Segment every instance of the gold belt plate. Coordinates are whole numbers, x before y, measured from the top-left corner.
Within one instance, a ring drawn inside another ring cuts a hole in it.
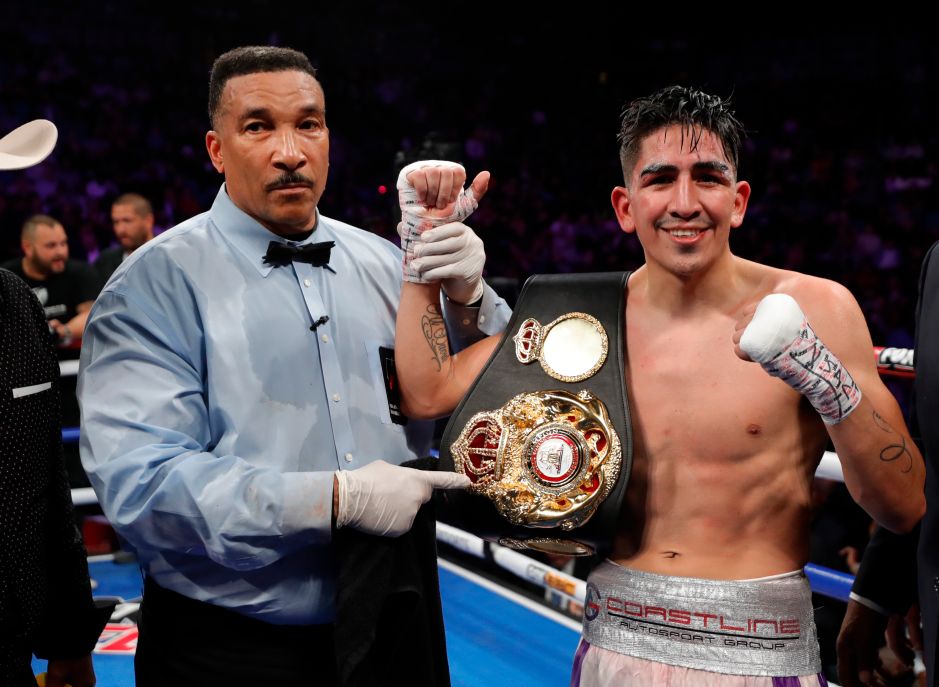
[[[468,476],[472,483],[468,491],[486,496],[511,524],[535,528],[559,528],[569,531],[586,523],[611,491],[620,474],[622,459],[621,443],[603,402],[586,389],[574,394],[561,390],[547,390],[518,394],[499,409],[474,414],[451,447],[455,470]]]

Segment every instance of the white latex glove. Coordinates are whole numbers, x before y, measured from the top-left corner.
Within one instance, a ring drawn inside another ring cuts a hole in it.
[[[402,220],[398,226],[403,252],[403,275],[405,280],[417,283],[439,281],[450,300],[462,304],[469,304],[479,299],[483,294],[482,271],[485,261],[483,243],[470,228],[463,225],[458,228],[436,233],[435,228],[464,221],[476,208],[479,201],[486,193],[490,176],[488,172],[480,172],[468,189],[462,188],[466,178],[465,168],[455,162],[428,160],[410,164],[400,171],[397,183]],[[416,260],[421,256],[433,256],[432,261]],[[424,244],[442,242],[432,248]]]
[[[365,532],[382,536],[399,536],[410,529],[421,505],[430,499],[435,488],[450,489],[470,486],[469,478],[458,473],[426,471],[392,465],[382,461],[376,461],[360,469],[335,472],[339,490],[339,496],[336,523],[337,528],[347,526]]]
[[[427,282],[440,281],[443,289],[450,300],[463,305],[473,303],[482,297],[484,289],[482,275],[485,259],[484,243],[469,226],[461,223],[451,223],[424,232],[421,237],[421,241],[415,245],[411,266]]]

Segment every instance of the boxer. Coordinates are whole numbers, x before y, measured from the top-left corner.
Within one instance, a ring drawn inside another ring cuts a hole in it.
[[[808,584],[801,570],[807,561],[811,482],[829,438],[841,459],[848,491],[875,520],[894,531],[908,531],[922,516],[924,468],[894,399],[878,377],[865,320],[852,294],[834,282],[741,259],[730,252],[729,233],[743,224],[751,186],[738,178],[738,153],[743,130],[726,101],[690,88],[672,87],[632,102],[624,112],[619,144],[625,184],[612,190],[612,205],[622,230],[638,236],[646,261],[627,281],[625,383],[631,409],[634,463],[612,556],[589,577],[583,639],[575,658],[573,685],[736,685],[823,684]],[[439,312],[439,286],[431,283],[405,283],[397,323],[396,355],[405,412],[426,418],[450,412],[469,388],[498,342],[492,337],[450,357]],[[434,185],[421,177],[435,174],[433,167],[411,173],[413,187]],[[420,276],[423,247],[418,243],[409,267]]]

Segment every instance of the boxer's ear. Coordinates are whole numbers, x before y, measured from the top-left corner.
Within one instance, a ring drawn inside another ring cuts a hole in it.
[[[631,233],[635,231],[636,226],[631,213],[631,205],[629,188],[618,186],[613,189],[611,196],[611,200],[616,217],[622,230],[627,233]]]
[[[743,222],[751,191],[750,185],[745,181],[741,181],[736,184],[734,203],[734,207],[731,216],[731,228],[738,228]]]

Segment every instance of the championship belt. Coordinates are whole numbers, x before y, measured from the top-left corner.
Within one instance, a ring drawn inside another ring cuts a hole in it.
[[[618,521],[632,463],[632,442],[624,371],[625,291],[628,272],[532,276],[525,284],[503,339],[472,388],[452,415],[441,441],[440,467],[467,474],[473,484],[465,491],[447,491],[438,493],[438,519],[509,547],[584,556],[609,551]]]

